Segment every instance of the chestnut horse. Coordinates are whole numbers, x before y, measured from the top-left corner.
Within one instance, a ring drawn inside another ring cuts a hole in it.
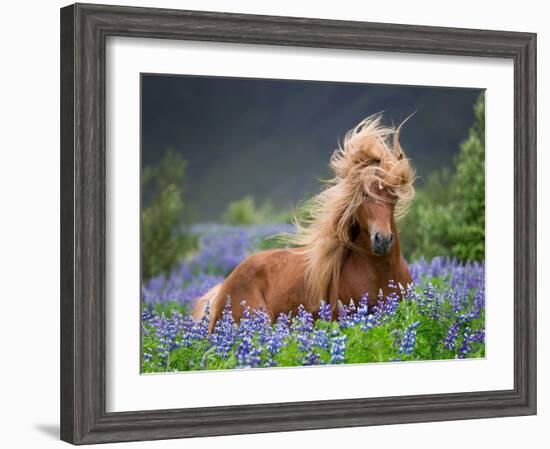
[[[233,316],[238,323],[243,311],[242,300],[253,309],[264,309],[273,321],[281,313],[296,312],[300,304],[315,314],[323,300],[331,304],[334,319],[338,312],[337,301],[347,304],[352,300],[356,303],[366,292],[369,306],[377,304],[379,292],[386,296],[397,288],[387,284],[407,286],[412,280],[401,251],[396,219],[404,215],[414,195],[414,172],[399,143],[399,129],[381,126],[382,116],[378,114],[364,120],[346,134],[343,144],[334,153],[329,164],[336,175],[321,193],[313,198],[308,221],[297,224],[297,233],[287,237],[293,248],[269,250],[253,254],[240,263],[225,280],[198,299],[192,314],[196,321],[204,315],[206,305],[210,303],[210,331],[221,316],[226,303],[230,300]]]

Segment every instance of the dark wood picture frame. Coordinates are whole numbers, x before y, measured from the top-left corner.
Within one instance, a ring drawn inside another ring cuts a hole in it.
[[[432,27],[159,9],[77,4],[61,8],[61,439],[76,444],[81,444],[359,426],[536,414],[536,34]],[[514,386],[511,390],[428,395],[199,408],[107,413],[105,361],[106,247],[105,45],[107,36],[121,36],[382,51],[509,58],[514,62]]]

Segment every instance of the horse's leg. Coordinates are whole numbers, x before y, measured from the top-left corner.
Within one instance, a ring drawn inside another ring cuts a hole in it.
[[[234,319],[238,323],[242,317],[246,306],[253,310],[263,310],[267,312],[267,306],[264,297],[260,288],[251,286],[246,289],[226,280],[215,299],[211,305],[210,324],[210,330],[212,330],[216,322],[220,319],[229,299],[232,313]]]
[[[197,322],[201,320],[206,310],[206,306],[209,305],[212,311],[212,306],[215,302],[217,296],[222,286],[221,282],[215,286],[203,295],[197,299],[191,313],[192,318]]]
[[[253,311],[262,310],[267,313],[267,305],[262,292],[259,288],[250,288],[232,297],[232,310],[234,319],[238,322],[242,318],[245,308],[248,307]]]

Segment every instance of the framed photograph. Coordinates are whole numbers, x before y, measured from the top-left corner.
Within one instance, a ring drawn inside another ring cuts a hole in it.
[[[83,444],[525,415],[536,414],[536,34],[527,33],[77,4],[61,9],[61,439],[74,444]]]

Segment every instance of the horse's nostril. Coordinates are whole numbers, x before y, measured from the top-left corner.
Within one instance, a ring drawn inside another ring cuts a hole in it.
[[[380,255],[389,253],[392,246],[393,234],[390,233],[385,235],[377,231],[373,236],[372,243],[372,248],[375,253]]]

